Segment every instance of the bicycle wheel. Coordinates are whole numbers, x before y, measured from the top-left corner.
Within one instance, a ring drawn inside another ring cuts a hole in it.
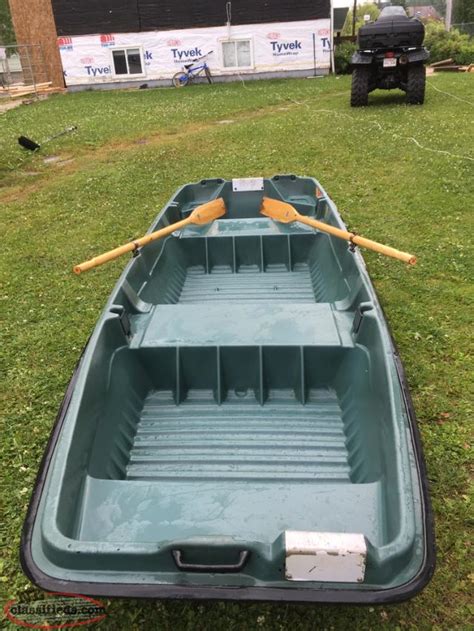
[[[183,71],[180,71],[175,74],[172,78],[172,82],[175,87],[180,88],[178,87],[183,87],[187,85],[189,80],[189,74]]]
[[[209,84],[212,84],[212,76],[209,68],[206,65],[205,70],[205,74]]]

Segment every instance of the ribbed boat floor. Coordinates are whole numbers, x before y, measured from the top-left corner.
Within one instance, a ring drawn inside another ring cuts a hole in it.
[[[327,388],[309,391],[307,403],[303,406],[291,390],[271,390],[264,405],[260,406],[252,393],[229,392],[226,401],[219,407],[215,402],[211,391],[190,391],[186,400],[177,407],[170,392],[152,391],[145,401],[140,417],[126,472],[127,480],[189,479],[242,479],[263,480],[274,483],[282,480],[346,482],[350,480],[350,466],[340,407],[335,392]]]
[[[249,301],[312,302],[322,300],[323,282],[319,270],[310,270],[307,264],[297,264],[291,272],[283,265],[269,266],[263,274],[256,266],[240,267],[238,272],[234,273],[229,266],[214,267],[210,274],[205,274],[203,267],[188,268],[186,278],[179,299],[179,303],[196,303],[220,301],[241,303]]]

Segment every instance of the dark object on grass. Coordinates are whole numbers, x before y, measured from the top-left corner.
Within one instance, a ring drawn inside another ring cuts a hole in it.
[[[399,88],[405,92],[408,104],[420,104],[424,103],[425,85],[425,63],[429,57],[429,52],[422,46],[424,37],[424,26],[417,18],[408,18],[404,9],[398,5],[384,8],[377,20],[361,27],[358,36],[358,50],[353,54],[351,62],[353,70],[352,77],[351,106],[364,106],[368,104],[368,94],[377,88],[387,90]]]
[[[150,86],[146,83],[142,84],[139,87],[139,89],[148,89],[149,87]]]
[[[40,149],[42,145],[29,138],[21,135],[18,139],[18,143],[23,147],[29,150],[34,151]],[[70,126],[64,130],[44,140],[42,144],[45,144],[56,138],[71,132],[77,129],[77,126]]]

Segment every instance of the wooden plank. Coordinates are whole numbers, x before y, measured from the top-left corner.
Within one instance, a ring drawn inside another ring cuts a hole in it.
[[[430,67],[434,68],[445,65],[453,64],[454,62],[455,61],[451,58],[446,59],[431,63],[430,66]]]
[[[48,81],[49,82],[44,82],[38,83],[34,85],[33,84],[27,85],[21,85],[9,86],[9,91],[11,92],[29,90],[33,91],[36,89],[34,88],[39,89],[51,86],[52,82]]]

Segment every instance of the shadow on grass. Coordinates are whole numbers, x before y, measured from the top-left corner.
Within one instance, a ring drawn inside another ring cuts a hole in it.
[[[398,90],[394,91],[389,91],[388,95],[386,91],[378,91],[369,95],[369,106],[377,106],[384,107],[392,105],[401,105],[406,104],[406,96],[404,92]]]

